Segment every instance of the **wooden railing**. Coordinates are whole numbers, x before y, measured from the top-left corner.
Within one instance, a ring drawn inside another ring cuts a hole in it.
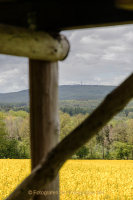
[[[39,191],[40,190],[46,185],[56,178],[58,172],[67,159],[68,159],[87,142],[99,131],[100,131],[109,120],[126,106],[126,105],[133,97],[133,72],[124,82],[109,94],[107,96],[103,102],[91,113],[87,119],[86,119],[67,136],[54,148],[48,153],[47,157],[42,159],[38,166],[34,168],[31,174],[18,186],[6,200],[17,200],[15,199],[23,200],[27,200],[33,197],[33,194],[29,196],[28,191],[30,190],[34,191],[35,189]]]

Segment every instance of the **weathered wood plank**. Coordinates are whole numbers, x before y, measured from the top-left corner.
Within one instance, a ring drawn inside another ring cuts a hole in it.
[[[45,186],[49,184],[50,182],[54,180],[57,175],[59,170],[65,162],[68,159],[95,135],[99,132],[110,119],[123,109],[128,102],[133,98],[133,72],[125,81],[108,95],[107,96],[103,102],[94,110],[92,114],[75,129],[66,137],[54,148],[51,151],[47,156],[48,157],[44,157],[38,165],[26,179],[20,184],[6,200],[13,200],[17,199],[22,200],[26,200],[30,199],[28,192],[29,189],[34,190],[35,187],[37,189],[35,190],[40,190]]]
[[[27,57],[31,59],[43,60],[48,61],[53,61],[64,60],[67,56],[69,52],[70,46],[68,41],[65,36],[59,34],[54,32],[48,33],[40,31],[34,31],[22,28],[14,27],[0,24],[0,54],[4,54],[18,56]]]
[[[46,157],[48,152],[59,143],[59,120],[58,97],[58,62],[51,62],[35,60],[29,59],[29,65],[30,99],[30,130],[31,152],[31,162],[32,170],[39,164],[42,159]],[[53,194],[49,195],[37,195],[33,200],[59,200],[59,176],[57,173],[56,179],[43,188],[41,191],[57,191],[58,194],[54,195]],[[33,189],[37,192],[36,188]],[[43,178],[45,179],[45,175]]]

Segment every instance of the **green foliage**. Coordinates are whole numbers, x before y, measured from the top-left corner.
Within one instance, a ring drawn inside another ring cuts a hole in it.
[[[97,99],[96,101],[96,99],[92,100],[88,99],[90,100],[60,100],[59,103],[60,110],[65,113],[67,113],[71,115],[72,116],[80,113],[84,114],[93,112],[93,111],[102,101],[101,99]],[[128,117],[128,114],[131,112],[133,112],[133,106],[131,107],[129,107],[129,105],[133,105],[133,101],[131,101],[130,104],[129,104],[112,119],[114,119],[118,120],[119,119],[123,119],[123,121],[125,117]],[[129,116],[130,117],[131,113]]]
[[[23,141],[19,141],[18,146],[19,151],[19,155],[20,159],[30,159],[30,146],[31,145],[27,144],[27,140],[25,138]]]
[[[74,155],[69,159],[77,159],[79,157],[75,155]]]
[[[128,156],[131,160],[132,142],[132,121],[128,126],[128,121],[133,120],[122,116],[130,116],[133,108],[129,106],[122,111],[116,116],[104,127],[103,132],[101,132],[102,130],[93,138],[85,145],[74,155],[70,158],[75,159],[102,159],[105,154],[104,159],[123,159],[126,157],[128,160]],[[19,105],[23,107],[18,107],[18,104],[12,105],[5,107],[3,102],[3,108],[10,110],[8,113],[0,112],[1,119],[0,122],[1,131],[0,132],[0,158],[16,158],[21,159],[30,158],[30,142],[29,135],[30,137],[29,120],[29,115],[26,110],[24,112],[24,105]],[[61,107],[59,112],[60,114],[60,140],[64,139],[67,135],[87,117],[89,113],[91,113],[100,102],[102,100],[64,100],[60,101]],[[96,146],[99,144],[100,146],[97,150]],[[114,142],[119,142],[123,144],[117,144]],[[25,108],[29,109],[25,103]],[[131,144],[126,144],[128,140]],[[88,148],[88,151],[84,150]],[[6,125],[4,124],[6,120]],[[6,133],[10,133],[10,135]]]
[[[83,108],[90,108],[94,109],[96,107],[100,104],[102,100],[59,100],[59,107],[66,108],[64,107],[70,108],[68,107],[75,108],[80,108],[78,107]]]
[[[0,111],[2,111],[7,112],[11,110],[16,111],[21,110],[25,111],[29,113],[29,103],[1,103],[0,101]]]
[[[1,151],[6,148],[7,142],[8,144],[7,137],[8,135],[6,131],[7,131],[6,126],[6,124],[4,122],[5,117],[3,112],[0,112],[0,151]]]
[[[131,112],[133,112],[133,106],[131,107],[126,107],[125,106],[124,111],[126,115],[127,118],[129,116],[127,115]],[[127,104],[127,106],[128,106],[128,105]]]
[[[123,150],[124,156],[128,157],[131,152],[132,148],[132,146],[127,144],[124,144],[124,149]]]
[[[126,144],[121,142],[114,142],[114,146],[116,149],[116,158],[119,159],[125,159],[124,155],[125,156],[128,158],[129,154],[131,153],[132,147],[133,145],[129,145],[127,142]]]
[[[12,110],[15,111],[20,111],[18,110],[27,111],[25,112],[29,113],[29,107],[25,107],[27,106],[23,107],[13,107]]]
[[[83,148],[82,146],[78,152],[76,152],[76,156],[80,157],[78,158],[83,158],[88,155],[89,151],[89,149],[85,146],[83,146]]]
[[[62,140],[73,130],[74,126],[73,121],[72,123],[72,118],[70,118],[70,115],[66,113],[63,114],[60,110],[59,114],[60,118],[60,140]]]
[[[128,118],[133,119],[133,112],[129,112],[128,114]]]
[[[18,156],[19,156],[17,151],[16,150],[16,146],[17,148],[18,141],[14,139],[10,140],[9,139],[7,146],[6,144],[6,148],[4,149],[2,149],[0,156],[2,159],[3,157],[12,159],[12,158],[16,159],[14,158],[18,158]]]
[[[113,158],[110,153],[111,152],[107,152],[105,155],[105,159],[110,160]]]
[[[12,159],[26,159],[28,158],[29,160],[30,156],[29,147],[24,143],[26,142],[20,142],[14,138],[7,141],[9,142],[6,143],[6,147],[3,149],[1,149],[0,154],[0,159],[6,158],[7,160],[7,158]]]
[[[67,113],[71,116],[76,115],[80,113],[84,115],[88,113],[90,114],[94,109],[90,108],[85,108],[77,107],[79,108],[74,107],[76,108],[68,107],[64,108],[60,107],[60,109],[63,113]]]
[[[16,111],[16,112],[12,110],[9,111],[9,112],[12,116],[19,117],[26,118],[27,114],[27,112],[25,111]]]

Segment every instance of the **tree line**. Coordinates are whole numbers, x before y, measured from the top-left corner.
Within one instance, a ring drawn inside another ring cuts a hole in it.
[[[84,115],[87,114],[89,114],[94,111],[96,107],[92,108],[93,107],[60,107],[60,109],[63,113],[67,113],[71,116],[72,116],[76,115],[80,113]],[[128,108],[124,108],[121,112],[117,114],[117,116],[122,117],[127,117],[131,119],[133,119],[133,107],[126,107]]]
[[[133,159],[133,119],[128,118],[127,121],[118,120],[114,121],[113,120],[109,123],[93,138],[87,143],[77,152],[70,159]],[[22,110],[16,111],[11,110],[7,112],[0,112],[0,158],[2,159],[6,158],[21,159],[30,159],[30,138],[29,117],[29,113]],[[63,113],[60,109],[59,113],[60,119],[60,142],[65,137],[85,119],[89,114],[84,115],[80,113],[72,116],[67,113]],[[88,132],[89,135],[89,129]]]
[[[84,115],[89,114],[97,107],[93,106],[91,107],[62,107],[58,108],[64,113],[68,113],[71,117],[72,116],[76,115],[80,113]],[[28,113],[30,113],[29,106],[25,105],[26,104],[22,105],[20,103],[18,108],[17,103],[15,106],[15,102],[13,105],[1,105],[0,103],[0,111],[7,112],[11,110],[16,111],[21,111],[19,110],[26,111]],[[127,107],[125,108],[121,111],[121,112],[116,115],[119,117],[127,117],[131,119],[133,119],[133,107]]]

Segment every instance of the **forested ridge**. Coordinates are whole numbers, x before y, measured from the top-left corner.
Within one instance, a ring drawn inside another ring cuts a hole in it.
[[[127,106],[104,127],[91,141],[86,144],[76,153],[70,158],[75,159],[133,159],[133,114],[132,101]],[[6,158],[23,159],[30,159],[30,140],[29,117],[30,113],[29,112],[29,108],[27,104],[20,103],[18,104],[0,104],[0,159]],[[79,107],[68,107],[64,106],[66,112],[61,112],[61,106],[59,111],[60,117],[60,141],[71,132],[78,125],[91,113],[90,107],[85,106],[82,101],[78,102],[79,101],[72,101],[71,99],[71,103],[75,103],[75,105],[82,103],[83,107],[82,108],[86,109],[86,113],[81,113],[84,111]],[[70,105],[70,101],[66,102]],[[73,112],[70,116],[69,112]],[[64,102],[59,102],[63,105]],[[95,103],[93,102],[96,107]],[[89,111],[88,113],[87,108]]]
[[[62,112],[70,114],[72,116],[80,113],[85,115],[86,114],[88,113],[89,114],[103,101],[101,100],[59,100],[59,108]],[[29,108],[29,103],[0,103],[0,111],[7,112],[11,110],[16,111],[22,110],[27,112],[30,113]],[[126,105],[126,107],[115,117],[127,117],[132,118],[133,116],[133,100]]]
[[[70,159],[133,159],[133,100],[131,100],[122,111],[115,116],[91,141],[86,144],[77,152]],[[12,102],[8,103],[4,102],[0,102],[0,159],[6,158],[23,159],[30,159],[30,139],[29,118],[30,114],[29,107],[29,102]],[[101,103],[104,98],[98,100],[99,96],[95,99],[87,99],[85,95],[83,95],[82,98],[78,99],[59,100],[60,129],[60,141],[66,136],[88,116]],[[99,91],[104,93],[109,92],[109,88],[100,86],[95,87],[91,86],[89,87],[95,88],[91,93],[97,95],[95,92],[97,91],[96,89],[98,87],[101,88]],[[69,98],[72,93],[71,89],[76,86],[70,86],[67,94]],[[78,90],[82,88],[77,85],[77,96],[74,98],[77,98],[78,94]],[[114,86],[110,86],[110,89],[111,90]],[[104,87],[107,90],[102,91]],[[65,88],[62,85],[61,88]]]
[[[117,87],[113,86],[105,86],[99,85],[101,86],[95,85],[61,85],[63,86],[59,86],[59,100],[72,100],[70,99],[77,100],[97,100],[102,99],[110,92]],[[22,102],[28,103],[29,101],[29,88],[28,90],[18,91],[20,92],[4,93],[0,93],[0,102],[7,103],[24,103]]]

